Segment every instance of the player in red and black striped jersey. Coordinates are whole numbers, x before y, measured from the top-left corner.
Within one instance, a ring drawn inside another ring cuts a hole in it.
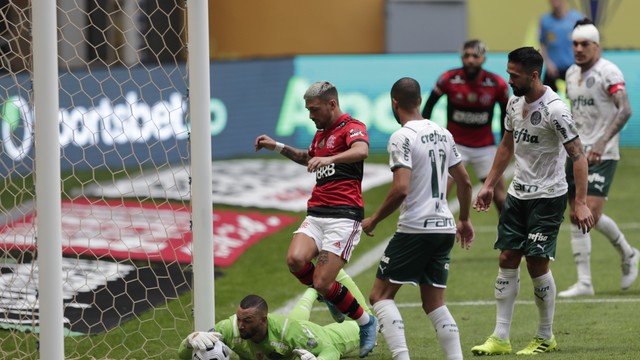
[[[315,170],[316,178],[316,184],[308,203],[307,214],[318,217],[346,218],[358,221],[362,220],[364,216],[364,206],[362,197],[361,186],[363,174],[363,160],[352,162],[336,163],[332,162]],[[348,150],[357,142],[363,142],[357,146],[363,146],[368,143],[368,137],[365,125],[348,114],[342,114],[329,128],[318,130],[308,150],[310,158],[326,158],[341,154]]]
[[[506,112],[506,107],[509,97],[509,90],[507,84],[501,77],[482,68],[485,58],[486,47],[480,40],[469,40],[463,45],[462,58],[463,67],[447,71],[440,76],[429,97],[422,112],[424,118],[431,119],[433,108],[441,96],[447,95],[447,128],[452,134],[460,152],[465,165],[471,164],[477,177],[484,182],[492,165],[496,150],[496,143],[492,130],[492,122],[495,105],[499,104],[501,113],[499,119],[503,119]],[[502,209],[506,196],[503,178],[495,188],[494,201],[499,212]],[[501,129],[504,134],[504,124],[501,120]],[[453,184],[450,178],[449,187]]]
[[[366,307],[366,301],[353,282],[349,289],[335,279],[350,258],[353,250],[360,240],[362,230],[361,225],[364,213],[361,185],[363,174],[363,162],[368,156],[369,143],[366,127],[363,123],[342,112],[339,105],[338,93],[334,85],[326,81],[313,83],[303,96],[311,119],[318,129],[308,150],[297,149],[278,142],[266,135],[259,135],[255,143],[256,152],[263,148],[275,151],[300,164],[316,175],[316,183],[308,203],[307,216],[294,235],[287,254],[287,262],[290,272],[304,284],[314,287],[322,296],[329,306],[333,306],[356,321],[360,327],[360,358],[365,356],[375,347],[377,331],[377,320]],[[317,257],[316,264],[311,261]],[[333,317],[340,322],[339,317]]]

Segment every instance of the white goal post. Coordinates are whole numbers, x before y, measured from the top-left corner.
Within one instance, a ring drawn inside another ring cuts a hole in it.
[[[32,0],[11,0],[0,3],[0,174],[4,186],[0,192],[0,310],[0,358],[139,358],[175,358],[179,342],[192,330],[209,330],[215,322],[213,242],[209,20],[208,0]],[[133,179],[138,173],[164,170],[170,167],[190,170],[190,197],[188,201],[123,194],[117,198],[93,197],[83,194],[83,188],[110,180]],[[174,255],[176,251],[189,252],[191,264]]]

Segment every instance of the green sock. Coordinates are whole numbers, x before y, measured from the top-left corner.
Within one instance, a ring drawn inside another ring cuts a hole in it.
[[[314,303],[316,300],[318,295],[316,290],[312,288],[308,288],[302,296],[297,302],[289,314],[288,317],[299,320],[309,320],[310,316],[310,312]]]
[[[342,284],[351,292],[354,297],[363,308],[368,314],[373,315],[373,313],[368,306],[368,303],[358,287],[350,276],[342,268],[337,276],[336,280]]]

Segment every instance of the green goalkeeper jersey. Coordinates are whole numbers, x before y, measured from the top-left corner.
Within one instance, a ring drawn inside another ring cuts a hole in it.
[[[237,326],[236,314],[227,319],[219,322],[215,325],[215,330],[223,335],[223,342],[237,354],[242,359],[254,359],[261,360],[276,359],[291,360],[299,358],[292,351],[297,348],[307,350],[315,355],[320,360],[339,360],[341,356],[359,348],[359,327],[355,321],[346,321],[342,323],[334,323],[324,326],[308,321],[292,319],[278,314],[268,314],[268,330],[267,337],[260,343],[242,339]],[[191,348],[187,346],[186,338],[180,345],[179,357],[186,360],[191,358]]]

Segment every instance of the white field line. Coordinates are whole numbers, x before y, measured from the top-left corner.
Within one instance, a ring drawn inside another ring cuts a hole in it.
[[[640,298],[602,298],[600,299],[568,299],[566,300],[556,299],[556,304],[572,304],[595,303],[601,303],[605,304],[614,303],[636,303],[640,302]],[[486,300],[482,301],[471,301],[449,302],[445,303],[448,307],[455,306],[495,306],[495,300]],[[417,308],[422,307],[422,303],[397,303],[396,305],[400,308]],[[535,301],[527,301],[523,300],[521,301],[516,301],[516,304],[521,305],[534,305]],[[326,306],[317,306],[312,308],[312,311],[325,311],[327,310]]]

